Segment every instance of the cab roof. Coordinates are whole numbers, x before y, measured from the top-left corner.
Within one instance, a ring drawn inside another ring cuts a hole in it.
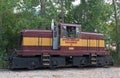
[[[72,24],[64,23],[60,23],[59,26],[70,26],[77,27],[81,27],[81,25],[79,24]]]

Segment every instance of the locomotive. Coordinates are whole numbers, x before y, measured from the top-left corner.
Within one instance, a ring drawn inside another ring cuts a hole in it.
[[[15,50],[11,53],[8,56],[9,67],[10,69],[23,68],[33,69],[38,68],[45,68],[43,67],[51,68],[60,67],[73,66],[77,67],[90,66],[109,66],[113,65],[113,61],[111,56],[110,55],[109,51],[106,51],[105,48],[105,43],[103,34],[98,33],[82,32],[81,29],[81,25],[75,24],[61,23],[57,25],[52,24],[51,30],[22,30],[20,36],[20,42],[21,44],[20,49]]]

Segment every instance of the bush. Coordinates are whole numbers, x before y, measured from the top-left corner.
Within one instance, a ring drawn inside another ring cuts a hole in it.
[[[6,62],[4,58],[5,58],[7,53],[5,52],[7,51],[2,50],[4,51],[0,50],[0,68],[7,68],[8,63]]]
[[[110,53],[113,58],[114,64],[116,65],[120,65],[120,58],[118,56],[118,52],[114,51],[111,51]]]

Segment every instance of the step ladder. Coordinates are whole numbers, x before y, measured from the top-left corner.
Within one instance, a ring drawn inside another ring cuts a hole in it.
[[[91,54],[90,59],[91,66],[92,65],[96,65],[97,63],[97,55],[95,54]]]
[[[49,67],[50,65],[50,55],[48,54],[43,54],[42,57],[42,65],[46,67]]]

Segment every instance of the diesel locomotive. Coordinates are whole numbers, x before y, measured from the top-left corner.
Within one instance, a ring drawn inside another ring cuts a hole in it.
[[[8,55],[9,68],[11,69],[22,68],[26,68],[31,69],[48,67],[49,68],[61,67],[72,66],[78,67],[85,66],[109,66],[113,65],[113,61],[111,56],[110,55],[109,51],[106,51],[105,48],[105,42],[103,34],[98,33],[82,32],[81,29],[81,25],[75,24],[73,24],[61,23],[57,25],[53,25],[51,30],[25,30],[21,31],[20,36],[20,41],[21,45],[19,50],[18,48]]]

